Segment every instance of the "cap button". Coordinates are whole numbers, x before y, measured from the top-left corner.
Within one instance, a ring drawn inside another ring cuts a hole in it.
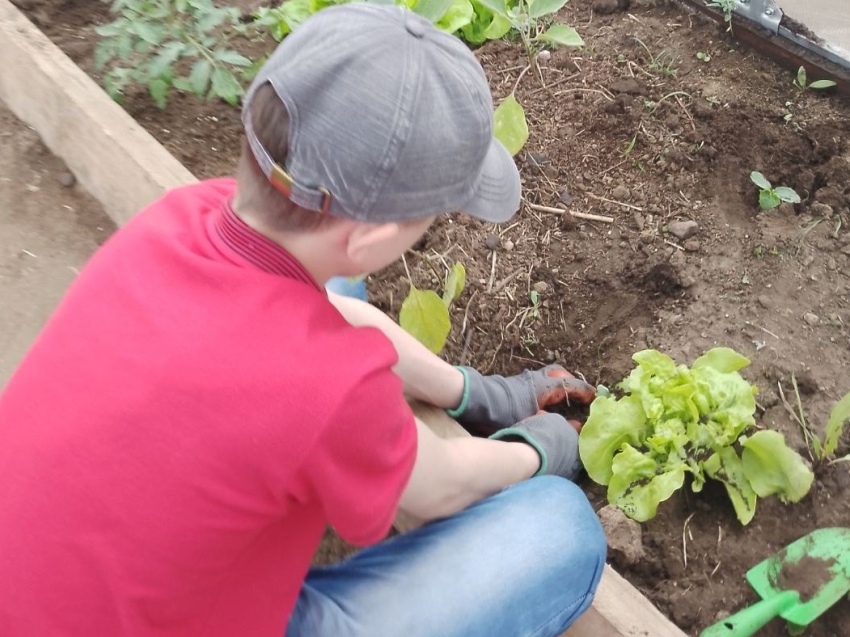
[[[405,19],[404,26],[409,33],[415,37],[421,38],[425,35],[428,24],[425,19],[411,12],[405,12]]]

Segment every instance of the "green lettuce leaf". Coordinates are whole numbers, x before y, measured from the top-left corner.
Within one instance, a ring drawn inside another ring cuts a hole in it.
[[[658,463],[653,459],[641,453],[626,442],[613,459],[613,472],[608,489],[608,500],[623,511],[629,517],[640,522],[648,520],[655,516],[659,503],[667,499],[683,485],[685,472],[687,468],[684,462],[665,467],[660,473]]]
[[[780,432],[765,430],[751,435],[743,444],[744,449],[742,454],[743,470],[753,489],[759,497],[778,496],[783,503],[796,502],[803,498],[810,490],[814,476],[802,457],[786,445],[784,436]]]
[[[583,463],[591,479],[600,484],[607,485],[613,473],[612,465],[614,456],[624,443],[628,443],[636,446],[640,445],[648,427],[639,399],[632,397],[626,397],[619,399],[599,397],[591,404],[589,416],[582,429],[579,440],[579,452]]]
[[[709,477],[723,482],[739,520],[743,525],[747,525],[755,515],[757,496],[745,474],[742,461],[732,446],[720,449],[703,464],[703,469]]]

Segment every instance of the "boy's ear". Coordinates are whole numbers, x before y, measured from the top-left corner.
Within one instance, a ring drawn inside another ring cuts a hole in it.
[[[347,237],[346,252],[349,259],[356,263],[362,263],[366,261],[374,249],[384,244],[398,235],[400,228],[399,224],[394,222],[371,224],[359,223],[352,227]]]

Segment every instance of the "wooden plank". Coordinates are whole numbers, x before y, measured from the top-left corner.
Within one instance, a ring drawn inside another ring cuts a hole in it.
[[[7,0],[0,0],[0,98],[18,118],[34,128],[54,154],[63,159],[83,187],[102,203],[107,214],[120,226],[139,210],[170,188],[196,181],[193,175],[98,87],[96,83],[52,43]]]

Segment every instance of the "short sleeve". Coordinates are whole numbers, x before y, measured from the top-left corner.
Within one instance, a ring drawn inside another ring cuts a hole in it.
[[[402,382],[386,364],[359,371],[358,379],[340,398],[337,408],[332,411],[328,424],[310,455],[306,468],[307,476],[329,522],[345,541],[362,546],[381,541],[389,531],[403,490],[408,482],[415,461],[417,440],[415,420],[411,410],[404,398]]]

